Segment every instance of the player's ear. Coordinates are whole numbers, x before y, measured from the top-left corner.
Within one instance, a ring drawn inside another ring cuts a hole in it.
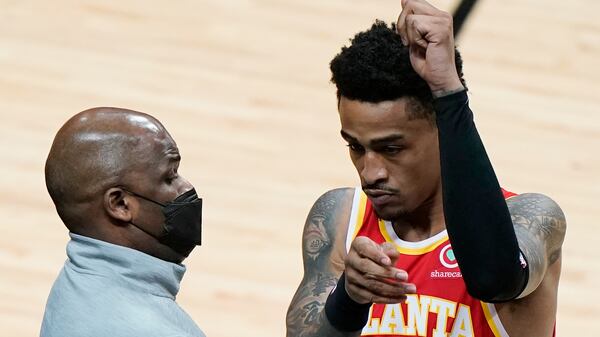
[[[133,217],[133,213],[137,208],[137,203],[132,196],[121,188],[117,187],[109,188],[104,194],[103,199],[103,205],[105,210],[110,217],[125,223],[130,223]]]

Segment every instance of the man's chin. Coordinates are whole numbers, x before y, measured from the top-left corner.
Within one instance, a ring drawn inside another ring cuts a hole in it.
[[[183,256],[187,258],[196,247],[197,246],[193,246],[193,247],[188,248],[181,252]]]
[[[380,219],[388,221],[393,221],[406,214],[406,211],[401,207],[396,206],[396,207],[387,206],[385,207],[377,207],[373,205],[373,208],[376,214]]]
[[[182,261],[190,255],[192,251],[197,247],[195,246],[191,246],[193,247],[180,247],[176,250],[174,250],[180,258],[181,262]]]

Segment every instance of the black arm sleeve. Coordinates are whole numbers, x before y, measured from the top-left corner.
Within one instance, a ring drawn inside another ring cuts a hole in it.
[[[469,293],[474,297],[487,302],[501,302],[516,298],[525,289],[528,279],[528,269],[520,250],[508,208],[491,164],[473,121],[473,114],[469,107],[466,90],[433,100],[439,136],[444,215],[451,244]]]
[[[364,327],[368,320],[369,313],[372,303],[362,304],[356,302],[350,298],[345,289],[345,273],[343,273],[338,281],[337,285],[330,294],[326,301],[324,310],[327,318],[332,326],[336,328],[337,330],[347,332],[359,331]]]

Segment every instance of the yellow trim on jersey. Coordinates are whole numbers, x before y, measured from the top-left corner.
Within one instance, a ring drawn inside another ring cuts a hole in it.
[[[489,305],[493,305],[482,301],[480,301],[484,314],[488,324],[494,335],[494,336],[499,337],[503,337],[494,319],[490,310]]]
[[[387,229],[385,221],[381,219],[378,219],[379,227],[381,234],[385,237],[386,241],[394,244],[399,252],[406,255],[421,255],[430,252],[434,250],[444,243],[448,241],[448,237],[449,236],[445,235],[438,240],[433,242],[425,247],[416,248],[412,248],[399,245],[391,236]]]
[[[360,194],[360,198],[358,207],[358,212],[355,225],[354,232],[352,236],[353,240],[357,235],[364,223],[364,216],[366,208],[367,200],[367,195],[361,191]]]

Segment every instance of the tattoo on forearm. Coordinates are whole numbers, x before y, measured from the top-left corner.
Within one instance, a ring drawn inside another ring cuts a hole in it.
[[[320,273],[317,275],[317,279],[314,284],[312,291],[312,295],[314,296],[318,296],[322,294],[327,292],[336,285],[337,281],[337,278],[329,276],[325,276],[324,274]]]
[[[322,303],[319,303],[321,302],[315,300],[310,302],[302,307],[303,310],[305,314],[304,324],[308,325],[313,324],[318,320],[321,311]]]

